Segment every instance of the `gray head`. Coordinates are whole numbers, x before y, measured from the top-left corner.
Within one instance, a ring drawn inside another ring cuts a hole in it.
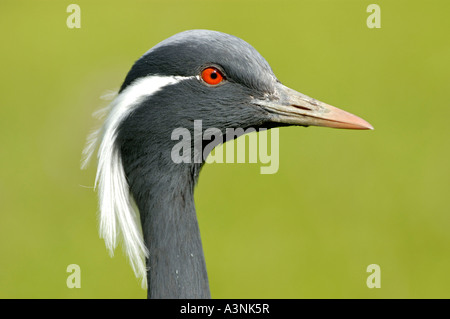
[[[173,76],[198,76],[203,69],[209,66],[218,67],[224,74],[229,82],[238,84],[257,91],[274,92],[274,84],[277,80],[266,60],[249,44],[241,39],[231,35],[215,31],[205,30],[189,30],[175,35],[161,42],[148,51],[137,61],[129,72],[122,86],[121,90],[138,78],[150,75]]]
[[[344,112],[283,86],[274,74],[266,60],[248,43],[234,36],[219,32],[206,30],[190,30],[175,35],[163,41],[144,54],[134,65],[129,72],[120,90],[121,94],[138,81],[148,77],[174,78],[176,83],[160,87],[156,93],[141,101],[137,113],[146,113],[145,122],[154,121],[158,133],[171,131],[176,127],[190,127],[191,120],[202,119],[204,127],[213,127],[221,129],[236,127],[269,127],[285,125],[322,126],[363,129],[371,128],[368,123],[348,113]],[[216,85],[211,85],[202,79],[202,71],[213,67],[224,79]]]
[[[304,95],[281,84],[264,58],[248,43],[234,36],[215,31],[201,30],[190,30],[175,35],[161,42],[147,52],[133,65],[121,87],[118,95],[109,108],[103,128],[95,134],[86,152],[89,158],[98,139],[100,145],[98,154],[99,162],[96,182],[99,188],[101,220],[101,233],[111,251],[116,245],[117,233],[122,232],[125,238],[124,243],[134,269],[139,276],[145,277],[145,267],[143,259],[147,252],[138,229],[138,221],[127,216],[136,216],[129,193],[131,193],[141,211],[148,210],[148,205],[157,201],[156,190],[165,187],[171,189],[185,183],[188,188],[195,184],[201,164],[174,164],[169,153],[176,142],[171,139],[172,132],[177,128],[185,128],[194,133],[194,121],[202,120],[203,129],[216,128],[223,132],[228,128],[268,128],[285,125],[316,126],[357,129],[371,129],[371,125],[356,116]],[[141,221],[145,229],[146,218],[141,216]]]

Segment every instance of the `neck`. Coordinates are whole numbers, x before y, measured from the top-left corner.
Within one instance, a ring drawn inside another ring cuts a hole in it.
[[[140,183],[137,190],[133,192],[133,183],[131,188],[140,212],[144,239],[149,252],[149,257],[147,261],[148,298],[210,298],[210,294],[207,273],[195,208],[193,194],[197,173],[192,173],[192,166],[180,164],[175,167],[176,171],[160,173],[157,177],[154,171],[144,178],[140,177],[140,181],[145,180],[144,184]],[[194,172],[198,172],[197,167]]]

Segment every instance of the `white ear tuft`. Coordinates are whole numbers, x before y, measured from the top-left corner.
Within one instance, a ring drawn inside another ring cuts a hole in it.
[[[98,146],[98,164],[95,185],[98,190],[99,201],[100,237],[104,239],[107,248],[112,256],[117,245],[118,238],[122,237],[124,250],[137,277],[142,279],[142,287],[146,288],[147,284],[145,259],[149,257],[143,238],[138,209],[134,203],[133,197],[130,192],[122,162],[120,151],[117,144],[118,131],[121,123],[139,104],[143,99],[155,93],[165,86],[174,84],[191,77],[155,76],[149,76],[137,80],[116,96],[109,106],[94,113],[95,118],[106,118],[102,127],[89,135],[83,154],[81,167],[85,169]],[[113,97],[109,93],[107,97]]]

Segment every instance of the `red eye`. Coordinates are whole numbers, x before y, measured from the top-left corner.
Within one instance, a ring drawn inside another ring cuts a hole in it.
[[[223,76],[221,72],[217,69],[213,67],[208,67],[202,71],[201,76],[203,80],[204,81],[208,84],[213,85],[217,85],[223,81]]]

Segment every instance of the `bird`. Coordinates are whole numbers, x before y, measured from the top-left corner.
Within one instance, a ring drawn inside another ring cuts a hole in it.
[[[246,128],[267,129],[286,126],[317,126],[347,129],[372,130],[372,126],[361,118],[303,94],[282,84],[275,75],[269,64],[255,48],[239,37],[218,31],[195,29],[180,32],[158,43],[136,60],[127,74],[115,98],[101,113],[102,124],[89,135],[83,153],[82,168],[86,168],[92,157],[96,157],[97,168],[94,186],[98,193],[99,234],[112,256],[120,240],[136,276],[147,290],[147,298],[190,299],[211,299],[208,277],[194,200],[194,190],[204,163],[204,157],[200,161],[188,160],[175,163],[171,155],[175,141],[171,137],[176,128],[185,128],[194,135],[194,123],[201,119],[203,132],[209,127],[219,129],[224,135],[227,128]],[[191,144],[191,159],[200,151]]]

